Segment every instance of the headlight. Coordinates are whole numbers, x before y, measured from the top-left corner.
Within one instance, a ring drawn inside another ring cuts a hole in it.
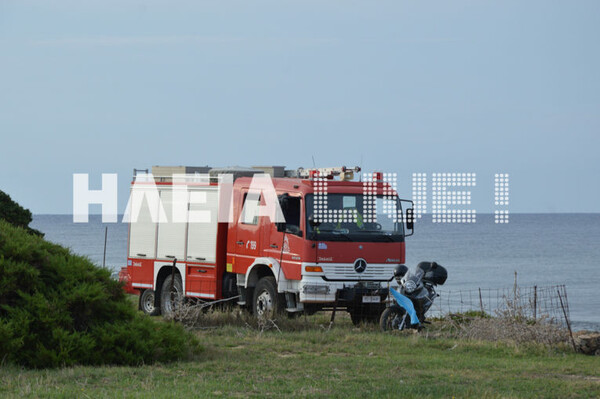
[[[411,293],[415,291],[417,287],[416,283],[412,280],[408,280],[405,284],[404,286],[405,292],[410,294]]]

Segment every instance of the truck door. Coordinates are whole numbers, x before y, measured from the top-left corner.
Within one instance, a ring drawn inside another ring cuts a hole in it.
[[[234,258],[236,273],[245,273],[248,267],[253,263],[256,258],[260,256],[261,241],[260,236],[260,229],[258,213],[258,209],[261,199],[258,193],[248,193],[247,190],[242,193],[242,202],[240,205],[242,208],[240,219],[237,224],[234,249],[235,253]]]
[[[286,223],[270,223],[270,226],[266,229],[268,233],[266,237],[268,241],[265,246],[265,255],[272,257],[278,260],[283,270],[284,275],[288,279],[301,280],[301,266],[303,247],[305,242],[303,238],[303,232],[301,228],[302,212],[302,200],[299,194],[289,193],[285,193],[278,196]]]

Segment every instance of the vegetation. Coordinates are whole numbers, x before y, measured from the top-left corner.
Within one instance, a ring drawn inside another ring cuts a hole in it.
[[[118,283],[110,279],[109,271],[97,267],[88,260],[29,233],[27,218],[11,217],[12,222],[0,221],[0,396],[5,397],[237,397],[293,396],[298,397],[330,396],[335,397],[583,397],[600,397],[600,357],[578,355],[566,344],[564,331],[542,324],[474,313],[455,315],[435,322],[424,330],[383,333],[374,325],[354,327],[346,314],[339,312],[334,325],[330,324],[328,314],[270,321],[257,321],[236,307],[221,311],[201,306],[184,306],[175,318],[178,322],[146,317],[135,310],[136,298],[126,296]],[[198,342],[207,343],[201,356]]]
[[[235,312],[206,313],[207,326],[195,332],[200,341],[207,343],[207,348],[199,361],[152,365],[139,368],[125,367],[78,367],[49,370],[23,370],[13,367],[5,368],[0,375],[0,396],[17,397],[149,397],[287,397],[458,397],[494,398],[499,397],[588,397],[600,397],[600,358],[575,354],[567,347],[551,347],[534,344],[520,345],[440,337],[438,322],[419,334],[415,332],[382,333],[374,326],[354,327],[346,314],[339,314],[333,327],[329,328],[328,314],[275,322],[281,328],[245,325],[245,315]]]
[[[148,364],[157,361],[164,362],[189,357],[199,350],[197,342],[181,325],[160,322],[136,312],[127,299],[119,283],[111,279],[109,271],[96,266],[87,259],[73,254],[63,247],[47,242],[40,237],[29,234],[25,229],[0,220],[0,358],[3,362],[37,368],[76,365],[122,364],[129,365]]]
[[[32,215],[30,211],[22,207],[17,203],[13,201],[9,195],[0,190],[0,218],[15,226],[23,228],[33,235],[43,236],[43,234],[37,230],[30,228],[29,225],[32,220]]]

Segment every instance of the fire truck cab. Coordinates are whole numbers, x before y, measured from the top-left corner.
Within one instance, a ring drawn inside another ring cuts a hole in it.
[[[140,309],[149,314],[170,313],[182,298],[210,301],[232,298],[258,316],[270,318],[279,313],[315,312],[335,307],[347,310],[355,323],[378,320],[390,285],[395,285],[393,270],[405,261],[405,236],[412,234],[412,201],[399,199],[396,192],[380,173],[371,174],[363,181],[352,181],[353,175],[361,169],[334,168],[286,170],[282,167],[228,168],[202,168],[204,178],[189,179],[181,188],[171,172],[190,172],[190,167],[154,167],[152,175],[145,175],[145,180],[134,179],[130,201],[132,218],[129,225],[128,266],[124,275],[130,289],[140,294]],[[263,214],[269,203],[274,204],[278,219]],[[141,189],[144,199],[136,207],[132,196]],[[231,183],[227,191],[220,177],[228,175]],[[257,190],[257,178],[270,183]],[[180,204],[184,198],[185,210]]]

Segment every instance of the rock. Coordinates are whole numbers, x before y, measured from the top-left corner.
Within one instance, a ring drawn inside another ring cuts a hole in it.
[[[579,352],[590,355],[600,355],[600,332],[596,332],[582,331],[583,332],[576,333],[574,337],[576,347]]]

